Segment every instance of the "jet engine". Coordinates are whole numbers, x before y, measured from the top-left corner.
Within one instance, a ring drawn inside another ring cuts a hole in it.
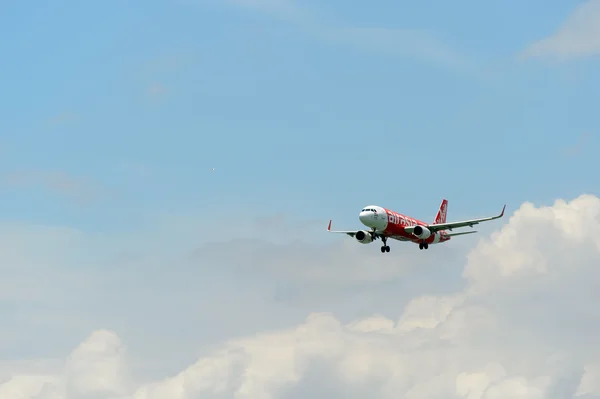
[[[421,239],[428,239],[431,235],[431,231],[425,227],[424,226],[416,225],[413,230],[413,234],[417,237]]]
[[[373,240],[372,235],[368,232],[363,230],[359,230],[355,235],[356,240],[363,244],[367,244],[372,242]]]

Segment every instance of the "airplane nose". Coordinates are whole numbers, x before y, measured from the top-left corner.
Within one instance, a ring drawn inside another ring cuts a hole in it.
[[[359,220],[364,224],[368,223],[369,217],[369,216],[368,212],[361,212],[359,215]]]

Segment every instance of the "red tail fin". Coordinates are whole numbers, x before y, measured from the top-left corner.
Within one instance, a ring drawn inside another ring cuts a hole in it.
[[[443,199],[441,204],[440,205],[439,209],[434,221],[434,224],[437,224],[446,223],[446,219],[448,206],[448,203],[447,199]]]

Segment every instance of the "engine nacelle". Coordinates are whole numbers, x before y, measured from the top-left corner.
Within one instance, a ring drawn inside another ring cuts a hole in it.
[[[373,239],[370,233],[366,231],[363,230],[359,230],[355,235],[356,240],[363,244],[367,244],[372,242],[374,240]]]
[[[418,225],[416,226],[415,226],[413,230],[413,234],[417,237],[421,239],[428,239],[431,235],[432,234],[430,230],[423,226]]]

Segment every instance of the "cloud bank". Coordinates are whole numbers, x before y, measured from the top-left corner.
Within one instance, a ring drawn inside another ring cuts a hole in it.
[[[309,312],[300,323],[287,322],[287,327],[265,328],[267,319],[279,317],[265,301],[265,313],[254,333],[244,333],[200,349],[189,343],[178,350],[197,355],[176,371],[151,377],[140,374],[139,361],[127,348],[144,335],[128,334],[128,339],[119,338],[119,330],[97,329],[61,361],[13,363],[7,361],[0,386],[0,398],[70,399],[75,398],[153,399],[232,398],[404,398],[523,399],[600,397],[600,311],[597,304],[600,299],[600,198],[585,194],[571,201],[558,200],[553,206],[539,207],[525,202],[497,232],[483,238],[462,260],[463,285],[444,292],[421,292],[402,304],[401,293],[387,295],[376,305],[387,310],[349,321],[331,312]],[[425,252],[398,243],[394,252],[382,256],[377,249],[347,241],[354,263],[346,253],[313,247],[314,254],[269,252],[270,244],[259,240],[251,245],[233,247],[219,266],[239,275],[239,288],[251,274],[301,280],[308,297],[317,283],[334,291],[344,284],[355,289],[361,284],[412,279],[407,264],[420,258],[419,267],[447,268],[443,255],[452,248],[453,242]],[[242,293],[226,306],[223,297],[209,295],[204,309],[223,314],[219,322],[234,318],[260,303]],[[207,249],[189,253],[185,261],[198,268],[210,258]],[[168,313],[156,310],[151,314],[161,323],[170,323]],[[171,308],[171,313],[183,313],[183,317],[194,317],[190,309]],[[171,268],[171,272],[182,278],[181,269]],[[395,316],[383,316],[395,308]],[[71,233],[71,240],[83,239]]]

